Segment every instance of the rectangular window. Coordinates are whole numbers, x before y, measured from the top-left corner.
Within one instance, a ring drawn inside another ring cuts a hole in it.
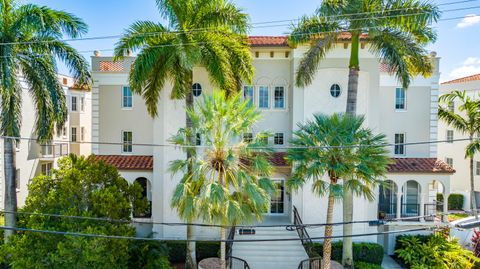
[[[132,137],[132,132],[130,131],[123,131],[122,137],[122,141],[123,145],[122,148],[122,152],[126,153],[130,153],[133,151],[133,147],[132,142],[133,142]]]
[[[480,163],[478,160],[476,163],[476,175],[479,176],[480,176]]]
[[[16,169],[15,174],[15,186],[17,190],[20,189],[20,169]]]
[[[67,127],[64,126],[62,129],[62,135],[65,139],[67,136]]]
[[[406,90],[403,88],[396,88],[395,101],[395,109],[398,110],[405,110],[406,108]]]
[[[41,171],[43,175],[51,175],[52,165],[52,163],[43,163],[41,166]]]
[[[132,108],[133,106],[133,95],[131,89],[128,87],[123,87],[122,96],[122,107],[125,108]]]
[[[454,137],[454,131],[452,130],[447,130],[446,137],[447,142],[449,143],[453,143]]]
[[[279,86],[281,87],[275,87],[274,96],[274,108],[279,109],[284,109],[285,107],[285,90],[283,86]]]
[[[254,87],[252,86],[244,86],[243,94],[244,100],[249,100],[249,104],[252,106],[254,102]]]
[[[274,145],[283,145],[284,143],[284,134],[282,133],[275,133],[274,138]]]
[[[448,158],[448,156],[445,160],[448,165],[453,168],[453,158]]]
[[[196,133],[196,145],[198,146],[202,145],[201,133],[200,135],[200,133]]]
[[[259,89],[259,95],[258,104],[259,108],[268,109],[269,107],[269,88],[266,86],[260,86]]]
[[[77,129],[76,127],[72,127],[71,130],[71,142],[77,142]]]
[[[244,143],[252,143],[253,139],[253,134],[251,133],[244,133],[243,135],[243,139]]]
[[[405,155],[405,146],[404,144],[406,140],[405,139],[405,134],[401,133],[397,134],[395,134],[395,139],[394,154],[397,155]]]
[[[82,112],[86,111],[85,110],[85,99],[86,98],[82,97],[80,99],[80,107]]]
[[[71,111],[77,111],[77,98],[76,96],[72,96],[71,99]]]
[[[81,127],[81,141],[85,141],[85,128],[83,127]]]

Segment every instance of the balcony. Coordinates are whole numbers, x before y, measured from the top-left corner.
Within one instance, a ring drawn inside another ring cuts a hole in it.
[[[67,156],[69,153],[69,147],[68,143],[56,143],[54,144],[48,144],[40,145],[40,157],[43,158],[56,158],[64,156]]]

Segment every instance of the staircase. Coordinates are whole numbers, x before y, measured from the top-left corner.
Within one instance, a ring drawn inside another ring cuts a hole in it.
[[[261,239],[292,238],[297,240],[286,241],[252,242],[234,242],[232,249],[232,256],[240,258],[248,262],[250,269],[296,269],[302,260],[308,259],[307,255],[296,230],[289,231],[284,227],[257,227],[255,230],[255,234],[239,234],[238,228],[235,236],[235,240],[247,240],[251,239],[256,240]]]

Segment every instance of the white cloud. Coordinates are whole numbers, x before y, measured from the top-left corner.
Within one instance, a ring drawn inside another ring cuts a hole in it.
[[[449,79],[454,79],[468,76],[480,73],[480,58],[474,57],[469,57],[463,62],[461,66],[459,66],[451,71],[449,74]]]
[[[457,25],[458,28],[464,28],[472,26],[476,24],[480,23],[480,16],[475,14],[468,14],[470,15],[466,15]]]

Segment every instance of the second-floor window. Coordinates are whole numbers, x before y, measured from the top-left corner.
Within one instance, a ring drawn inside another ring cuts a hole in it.
[[[395,133],[395,138],[394,154],[397,155],[405,155],[405,134],[401,133],[397,133],[396,135]]]
[[[448,156],[445,160],[448,165],[453,168],[453,158],[448,158]]]
[[[243,95],[244,99],[249,101],[249,104],[252,106],[254,103],[254,87],[252,86],[244,86]]]
[[[17,190],[20,189],[20,169],[16,169],[15,174],[15,185]]]
[[[446,135],[446,139],[448,143],[453,143],[454,137],[454,131],[452,130],[447,130]]]
[[[266,86],[259,86],[258,106],[259,108],[268,109],[269,107],[269,88]]]
[[[76,96],[72,96],[71,99],[71,111],[77,111],[77,98]]]
[[[251,133],[244,133],[243,135],[243,139],[244,143],[251,143],[253,140],[253,134]]]
[[[41,171],[43,175],[50,175],[51,173],[52,167],[52,163],[50,162],[48,163],[42,163],[41,167]]]
[[[406,110],[406,90],[403,88],[396,88],[395,97],[395,109],[398,110]]]
[[[274,145],[283,145],[284,143],[284,134],[282,133],[275,133],[274,138]]]
[[[72,127],[71,130],[71,142],[77,142],[77,129],[76,127]]]
[[[81,136],[80,137],[81,141],[85,141],[85,127],[81,127]]]
[[[285,108],[285,88],[282,86],[277,86],[279,87],[275,87],[274,94],[274,108],[278,109],[282,109]]]
[[[122,94],[122,107],[125,108],[132,108],[133,106],[133,95],[131,90],[130,87],[123,87]]]
[[[85,99],[86,98],[82,97],[80,99],[80,109],[83,113],[85,110]]]
[[[476,175],[479,176],[480,176],[480,163],[478,160],[476,163]]]
[[[122,136],[122,141],[123,145],[122,146],[122,152],[126,153],[130,153],[133,152],[133,146],[132,132],[130,131],[123,131]]]

